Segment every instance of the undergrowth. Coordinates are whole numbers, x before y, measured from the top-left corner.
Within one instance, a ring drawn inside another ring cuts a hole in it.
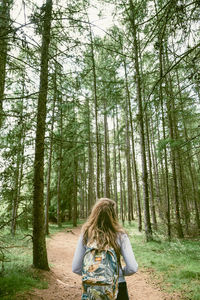
[[[154,231],[154,240],[150,242],[146,243],[144,232],[140,233],[137,228],[137,224],[135,222],[130,225],[125,224],[125,227],[128,232],[139,267],[146,269],[152,274],[152,280],[160,282],[162,289],[168,292],[180,292],[184,299],[196,300],[200,300],[200,271],[199,267],[200,261],[199,240],[174,239],[170,242],[160,233]],[[18,230],[14,238],[10,233],[9,228],[5,229],[1,231],[0,240],[0,249],[3,249],[5,263],[0,268],[0,299],[5,300],[15,299],[15,295],[34,288],[47,288],[47,284],[37,271],[31,267],[32,263],[32,240],[31,238],[32,232],[31,228],[29,231]],[[63,230],[72,230],[72,223],[64,223],[60,229],[56,224],[50,224],[50,235]],[[78,221],[79,226],[84,221]]]
[[[0,299],[5,300],[15,299],[15,295],[31,289],[36,288],[42,289],[47,288],[48,284],[40,275],[38,271],[32,267],[32,229],[26,230],[17,230],[15,236],[11,236],[9,228],[5,228],[1,230],[0,239]],[[72,228],[72,224],[63,224],[62,228],[58,228],[58,226],[53,224],[50,225],[50,235],[62,230],[66,230],[66,228]]]
[[[145,268],[153,271],[151,273],[154,277],[156,276],[161,279],[163,289],[168,292],[176,291],[181,293],[185,299],[196,300],[200,299],[200,250],[199,252],[200,246],[199,240],[189,240],[185,239],[181,240],[177,239],[173,239],[171,242],[167,241],[165,237],[158,233],[154,233],[154,240],[147,243],[143,232],[139,233],[134,222],[132,225],[125,225],[130,237],[134,252],[140,268]]]

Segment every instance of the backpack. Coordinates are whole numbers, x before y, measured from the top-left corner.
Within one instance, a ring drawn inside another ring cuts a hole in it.
[[[82,300],[113,300],[117,298],[118,289],[118,285],[119,269],[117,257],[115,252],[113,248],[111,248],[104,250],[98,250],[95,244],[89,246],[85,252],[83,260],[82,273],[82,288],[83,286]]]

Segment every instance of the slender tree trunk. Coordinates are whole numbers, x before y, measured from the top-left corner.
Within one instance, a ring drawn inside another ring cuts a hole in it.
[[[157,203],[160,210],[161,207],[161,200],[160,183],[159,172],[157,156],[156,155],[155,137],[153,126],[152,117],[151,120],[151,133],[150,137],[151,141],[150,148],[153,165],[154,174],[155,180],[155,185],[156,195]],[[159,133],[159,126],[158,128],[158,135]],[[162,163],[162,158],[161,161]]]
[[[99,160],[100,166],[100,195],[103,195],[104,193],[104,171],[103,160],[104,160],[103,156],[104,150],[104,146],[102,141],[103,137],[102,138],[100,133],[99,140],[99,146],[100,152],[99,156],[100,162]]]
[[[166,140],[165,117],[164,110],[163,98],[164,100],[163,91],[163,53],[164,55],[163,50],[164,49],[163,44],[164,44],[163,40],[165,32],[165,26],[164,26],[158,35],[159,51],[159,64],[160,76],[159,93],[159,97],[161,108],[162,129],[163,133],[163,139]],[[169,174],[168,167],[167,150],[165,146],[164,151],[164,162],[165,168],[164,166],[165,172],[164,182],[165,190],[165,197],[167,204],[167,210],[166,215],[167,223],[168,239],[171,240],[171,207],[170,203],[169,186]],[[154,3],[156,12],[157,14],[157,8],[155,0]],[[163,169],[163,165],[161,162],[162,169],[162,173],[164,174]]]
[[[10,30],[9,26],[10,20],[10,9],[13,2],[12,0],[1,0],[0,3],[0,128],[1,128],[3,120],[3,103],[5,86],[6,70],[7,57],[8,45],[9,30]]]
[[[169,174],[168,167],[167,150],[165,146],[164,150],[164,154],[165,172],[165,195],[167,202],[167,211],[166,215],[167,221],[168,237],[170,241],[171,238],[171,209],[169,191]],[[161,105],[162,123],[163,135],[163,139],[166,140],[166,134],[165,123],[165,119],[163,103],[162,82],[161,84],[160,82],[160,96],[159,94]],[[162,76],[163,71],[162,66],[162,62],[160,59],[160,76]]]
[[[119,134],[117,134],[117,138],[118,154],[118,160],[119,168],[120,184],[120,214],[123,225],[124,223],[124,206],[123,189],[123,177],[122,173],[121,158],[120,151],[121,153],[120,145]],[[116,119],[117,129],[117,133],[119,132],[119,128],[118,113],[117,104],[116,106]]]
[[[57,96],[57,87],[56,76],[56,72],[54,75],[54,95],[53,100],[52,119],[51,123],[50,142],[50,146],[48,158],[48,162],[47,179],[47,188],[46,197],[45,216],[45,232],[48,236],[49,232],[49,215],[50,197],[50,193],[51,175],[52,161],[53,143],[53,135],[55,116],[55,104]]]
[[[145,140],[143,112],[142,100],[141,87],[141,82],[139,64],[139,59],[137,38],[135,20],[135,10],[134,5],[132,0],[129,0],[130,10],[130,20],[133,36],[134,49],[135,65],[136,82],[137,90],[137,95],[138,113],[140,129],[140,144],[141,148],[142,168],[143,189],[144,211],[144,216],[145,228],[146,240],[148,241],[152,240],[152,232],[150,219],[149,204],[148,180],[148,176],[146,159]]]
[[[16,166],[15,179],[15,183],[14,194],[12,208],[12,216],[11,229],[11,233],[14,237],[16,229],[17,214],[19,199],[19,182],[20,166],[21,154],[19,150],[18,150]],[[20,142],[21,144],[21,141]]]
[[[171,163],[172,167],[173,187],[174,197],[175,209],[176,223],[176,227],[179,239],[184,237],[182,227],[180,215],[179,198],[178,191],[177,178],[176,159],[176,151],[172,145],[171,147]],[[171,81],[171,79],[169,75],[166,79],[165,77],[166,91],[168,96],[167,103],[167,108],[168,120],[170,137],[172,141],[175,139],[175,127],[173,115],[174,106],[173,103],[173,97],[171,93],[172,91],[172,86],[169,86],[169,81]]]
[[[16,167],[15,182],[15,195],[13,201],[12,218],[11,227],[11,231],[12,235],[15,235],[16,227],[17,215],[20,198],[21,187],[23,174],[24,156],[24,128],[22,127],[20,134],[19,141],[20,149],[18,150]],[[22,124],[21,124],[22,126],[24,125]]]
[[[48,62],[49,54],[50,34],[51,24],[52,4],[52,0],[46,0],[42,37],[41,58],[40,83],[39,92],[37,114],[37,125],[36,134],[35,151],[34,174],[34,183],[33,206],[33,263],[34,267],[47,270],[49,269],[47,257],[46,244],[45,238],[44,209],[44,144],[45,133],[46,111],[46,105],[48,85]]]
[[[94,98],[95,114],[95,125],[96,143],[96,197],[97,199],[100,198],[100,151],[99,134],[98,115],[98,107],[97,90],[97,86],[96,69],[95,58],[93,42],[92,30],[90,24],[91,23],[89,23],[89,27],[90,33],[89,31],[90,37],[91,55],[92,63],[93,81]],[[89,21],[89,19],[88,18],[88,23]]]
[[[78,186],[78,159],[77,154],[74,150],[73,155],[72,161],[73,173],[73,187],[72,191],[73,207],[73,226],[75,227],[77,226],[78,212],[78,204],[77,200]],[[77,128],[75,125],[73,132],[73,142],[72,147],[74,147],[76,145],[77,141]],[[74,98],[73,105],[73,124],[77,124],[75,107],[76,103],[76,101]]]
[[[73,171],[74,169],[73,174],[73,226],[76,227],[77,225],[78,212],[77,209],[77,158],[75,153],[74,152],[73,165]]]
[[[104,98],[104,197],[110,198],[110,181],[109,166],[108,149],[108,132],[107,115],[106,109],[107,107],[106,102],[106,98]]]
[[[124,220],[127,220],[127,214],[128,210],[127,203],[127,189],[128,189],[126,185],[127,184],[127,180],[126,169],[124,168],[122,168],[122,180],[123,184],[122,182],[123,190],[123,199],[124,215]]]
[[[183,238],[183,234],[181,222],[180,217],[179,199],[178,194],[177,178],[176,169],[176,160],[175,153],[174,149],[171,148],[171,160],[172,168],[173,186],[174,195],[175,209],[176,223],[178,236],[179,238]],[[173,125],[170,111],[171,110],[168,104],[168,112],[170,135],[170,137],[173,141],[174,137]]]
[[[109,196],[110,198],[112,194],[113,196],[113,181],[112,176],[111,165],[111,161],[110,157],[111,149],[110,140],[108,126],[108,120],[106,117],[107,129],[107,153],[108,165],[107,163],[108,167],[107,174],[109,182],[108,187],[109,188],[109,192],[110,196]]]
[[[90,126],[91,122],[90,117],[90,112],[89,99],[87,99],[88,115],[88,141],[89,139],[88,146],[88,211],[90,211],[93,203],[94,201],[94,170],[93,153],[91,141],[92,139],[92,134]]]
[[[147,158],[149,169],[149,179],[150,197],[150,204],[152,220],[153,226],[156,231],[157,229],[157,222],[155,206],[154,195],[154,186],[152,170],[152,162],[150,146],[149,133],[149,123],[146,111],[145,113],[145,115],[146,131],[147,149]]]
[[[22,98],[20,117],[18,125],[19,125],[19,131],[17,139],[17,158],[16,165],[15,184],[13,201],[12,214],[11,231],[12,235],[15,235],[18,207],[20,198],[21,184],[23,173],[24,153],[24,149],[25,131],[23,121],[23,100]],[[24,95],[25,81],[24,77],[23,75],[22,92],[22,96]]]
[[[126,101],[126,109],[125,113],[126,121],[126,148],[125,152],[126,158],[126,170],[127,180],[128,198],[128,219],[129,223],[131,222],[132,218],[132,204],[133,200],[132,195],[133,195],[132,184],[131,167],[130,160],[130,144],[129,127],[129,121],[128,114],[129,116],[127,104],[128,106],[127,98]]]
[[[113,117],[113,127],[114,137],[113,154],[113,163],[114,177],[113,175],[114,179],[114,199],[116,202],[116,206],[117,216],[118,214],[118,191],[117,187],[118,185],[117,168],[117,162],[116,145],[116,130],[115,117]]]
[[[63,106],[62,97],[60,100],[60,139],[59,152],[58,165],[57,188],[57,223],[58,227],[62,227],[61,208],[61,182],[62,170],[63,152],[63,113],[62,104]]]
[[[183,174],[184,172],[181,159],[181,154],[179,150],[177,148],[176,162],[177,160],[177,174],[179,193],[179,197],[181,200],[183,207],[182,211],[182,215],[185,221],[186,229],[187,235],[189,231],[189,213],[188,215],[189,210],[188,206],[184,189],[184,183]],[[177,140],[179,138],[179,134],[176,128],[175,131],[175,136]]]
[[[138,174],[136,158],[135,151],[135,147],[134,136],[133,132],[134,132],[133,128],[133,124],[131,106],[131,102],[129,89],[128,82],[128,78],[126,65],[126,61],[124,59],[124,65],[125,81],[127,100],[127,113],[129,117],[130,123],[131,135],[132,149],[132,153],[133,167],[135,179],[136,195],[137,206],[138,214],[138,230],[141,231],[142,229],[142,217],[141,213],[140,194],[139,185]],[[133,215],[132,214],[132,219],[134,219]]]
[[[87,181],[86,174],[87,174],[86,169],[86,155],[84,154],[83,158],[83,162],[84,168],[83,166],[84,171],[83,176],[83,181],[84,197],[83,196],[82,200],[84,203],[84,209],[83,216],[85,219],[88,215],[88,195],[87,191],[88,191],[87,185]]]
[[[80,203],[80,218],[84,219],[85,217],[85,197],[86,199],[85,190],[85,174],[86,176],[85,171],[85,155],[83,155],[83,167],[81,163],[81,169],[80,186],[80,200],[81,198]]]

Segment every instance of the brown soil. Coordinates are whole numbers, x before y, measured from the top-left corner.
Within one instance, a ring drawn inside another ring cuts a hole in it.
[[[18,295],[17,299],[24,300],[81,300],[81,277],[71,272],[72,266],[72,259],[80,232],[80,228],[76,228],[71,230],[65,230],[54,235],[47,241],[48,257],[51,269],[51,272],[44,272],[44,275],[49,284],[48,289],[40,290],[36,289],[23,295]],[[152,282],[152,277],[149,271],[140,270],[132,276],[126,277],[129,293],[130,300],[159,300],[182,299],[181,295],[173,294],[168,294],[162,291],[158,282]]]

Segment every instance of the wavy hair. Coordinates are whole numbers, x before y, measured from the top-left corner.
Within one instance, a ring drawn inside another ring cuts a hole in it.
[[[105,249],[111,246],[115,251],[119,261],[120,258],[120,248],[117,242],[117,238],[119,234],[125,232],[121,225],[119,223],[117,218],[116,209],[116,204],[113,200],[106,198],[102,198],[97,201],[92,209],[91,213],[86,222],[83,226],[82,230],[83,234],[83,241],[85,245],[92,244],[94,241],[97,245],[98,249]]]

